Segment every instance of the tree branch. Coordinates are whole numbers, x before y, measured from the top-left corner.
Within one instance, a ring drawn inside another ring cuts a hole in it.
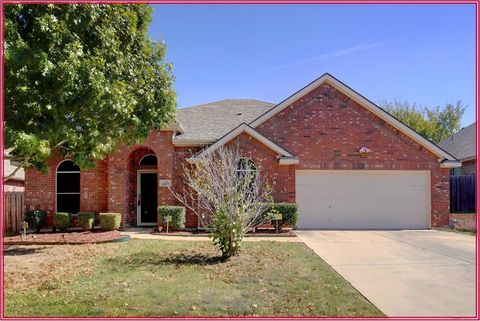
[[[6,176],[4,176],[4,182],[5,182],[14,177],[18,171],[24,167],[27,163],[28,161],[26,158],[21,164],[17,166],[13,172]]]

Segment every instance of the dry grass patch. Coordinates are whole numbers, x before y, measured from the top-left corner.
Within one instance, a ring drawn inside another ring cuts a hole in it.
[[[5,316],[149,316],[190,315],[219,316],[262,315],[377,316],[383,314],[322,260],[302,243],[253,242],[244,244],[244,248],[240,255],[227,261],[221,261],[220,254],[208,242],[186,241],[133,240],[125,243],[90,245],[42,247],[31,253],[15,256],[7,254],[6,261]],[[31,261],[20,270],[15,267],[29,257]]]

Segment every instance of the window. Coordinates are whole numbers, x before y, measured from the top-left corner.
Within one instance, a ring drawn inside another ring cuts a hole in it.
[[[451,176],[456,176],[461,175],[461,172],[462,168],[452,168],[451,171]]]
[[[157,167],[157,159],[155,155],[146,155],[141,159],[139,164],[140,166],[151,167]]]
[[[254,187],[256,183],[257,175],[257,169],[254,162],[251,160],[247,158],[242,158],[237,161],[237,166],[236,173],[237,177],[241,178],[244,180],[245,184],[242,189],[248,189],[251,191]]]
[[[80,206],[80,170],[78,166],[74,164],[71,160],[65,160],[58,166],[56,176],[57,207],[56,212],[64,212],[75,213],[79,212]]]

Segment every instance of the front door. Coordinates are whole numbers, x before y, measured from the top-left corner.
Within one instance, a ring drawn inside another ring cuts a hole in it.
[[[138,172],[138,178],[137,213],[138,225],[146,224],[151,225],[155,224],[157,221],[157,172]]]

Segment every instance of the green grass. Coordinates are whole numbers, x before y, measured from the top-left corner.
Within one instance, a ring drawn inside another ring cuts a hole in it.
[[[465,230],[461,229],[460,229],[442,228],[436,228],[436,230],[448,232],[458,233],[461,234],[474,236],[476,235],[476,231]]]
[[[459,229],[454,229],[453,231],[457,233],[469,235],[475,236],[476,235],[476,231],[465,230]]]
[[[10,267],[5,276],[5,316],[199,316],[287,315],[338,316],[380,316],[384,315],[303,243],[253,242],[244,243],[244,248],[240,255],[224,262],[219,259],[219,254],[209,242],[142,240],[132,240],[124,243],[83,246],[61,246],[51,247],[36,255],[46,259],[20,273]],[[24,253],[23,258],[28,259]]]

